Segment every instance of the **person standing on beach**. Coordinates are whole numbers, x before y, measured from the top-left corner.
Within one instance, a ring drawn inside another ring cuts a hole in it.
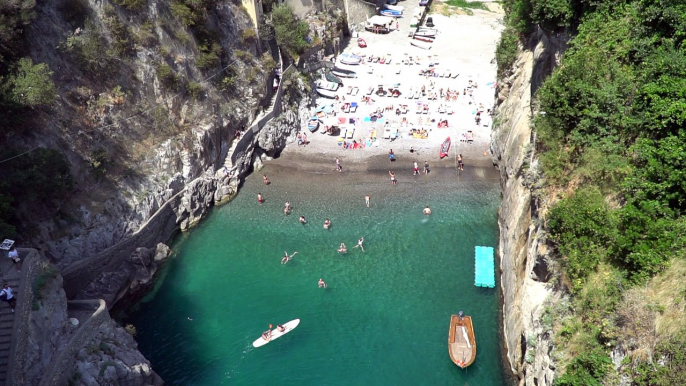
[[[365,196],[365,201],[366,207],[370,208],[370,196],[368,195]]]
[[[418,164],[415,160],[413,163],[413,175],[418,175],[419,173],[418,168]]]
[[[336,169],[338,172],[342,172],[342,166],[339,159],[337,157],[335,161],[336,163]]]
[[[424,165],[424,174],[428,174],[430,172],[429,168],[429,164],[428,161],[425,160]]]
[[[289,256],[287,251],[285,251],[285,256],[282,258],[281,263],[281,264],[285,264],[289,262],[293,257],[294,256],[298,253],[297,251],[293,253],[293,254]]]
[[[394,149],[390,149],[389,152],[389,162],[391,163],[395,161],[395,156],[393,150]]]
[[[457,158],[458,165],[458,169],[461,170],[463,170],[463,161],[462,156],[460,153]]]
[[[327,288],[327,285],[323,279],[324,278],[320,278],[318,282],[318,287],[321,288]]]
[[[395,175],[395,173],[391,171],[389,171],[389,173],[392,185],[396,185],[397,183]]]

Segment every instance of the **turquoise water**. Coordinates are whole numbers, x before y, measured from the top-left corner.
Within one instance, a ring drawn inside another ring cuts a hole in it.
[[[180,236],[171,244],[176,254],[164,268],[154,293],[136,306],[125,322],[135,324],[140,348],[169,385],[506,385],[502,370],[499,328],[499,296],[497,290],[474,287],[474,245],[496,246],[499,185],[491,170],[475,171],[459,179],[449,170],[418,177],[400,176],[398,186],[392,187],[385,176],[373,175],[300,174],[275,166],[266,169],[273,184],[266,188],[258,175],[250,177],[234,202],[217,209],[191,233]],[[478,350],[476,362],[465,371],[456,367],[449,359],[447,344],[450,315],[462,310],[474,319]],[[252,348],[252,342],[271,325],[298,318],[302,321],[295,330],[261,348]],[[284,252],[299,252],[289,264],[279,264]],[[284,201],[293,203],[293,213],[286,217],[282,211]],[[353,247],[360,236],[365,236],[365,252]],[[350,248],[346,256],[336,253],[341,241]],[[256,192],[262,192],[267,201],[260,205],[256,201]],[[433,210],[432,216],[424,216],[421,209],[428,204]],[[331,219],[332,227],[325,231],[321,225],[326,217]],[[371,208],[364,207],[364,194],[371,194]],[[301,213],[310,221],[305,226],[297,222]],[[329,288],[318,289],[319,277],[325,280]]]

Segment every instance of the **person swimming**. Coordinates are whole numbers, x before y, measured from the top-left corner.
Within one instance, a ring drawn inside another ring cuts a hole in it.
[[[291,211],[291,205],[289,201],[288,200],[285,204],[284,210],[284,214],[289,215]]]
[[[324,278],[320,278],[318,283],[318,287],[321,288],[327,288],[327,285],[323,279]]]
[[[323,225],[324,229],[329,229],[330,225],[331,225],[331,221],[328,219],[325,220]]]
[[[338,250],[339,253],[347,253],[347,248],[345,244],[343,243],[341,243]]]
[[[304,216],[300,216],[299,218],[299,222],[303,224],[307,224],[305,223],[307,222]]]
[[[263,203],[264,201],[264,199],[262,195],[260,194],[262,193],[258,193],[257,195],[257,199],[259,203]]]
[[[361,248],[362,251],[365,252],[363,245],[364,239],[364,237],[363,237],[359,239],[357,245],[353,248],[357,248],[357,247]]]
[[[281,260],[281,264],[285,264],[289,262],[293,257],[294,256],[298,253],[297,251],[293,253],[293,254],[289,256],[286,250],[285,255]]]
[[[423,209],[423,213],[426,215],[431,215],[431,210],[429,206],[427,206]]]
[[[263,175],[263,181],[265,185],[269,185],[270,184],[269,180],[266,175],[267,174]]]
[[[366,207],[370,207],[370,196],[368,195],[365,196],[365,201]]]

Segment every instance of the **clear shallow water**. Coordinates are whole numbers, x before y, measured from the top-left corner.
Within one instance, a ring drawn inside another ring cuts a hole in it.
[[[474,287],[474,245],[497,246],[496,215],[500,190],[496,179],[455,179],[451,174],[400,178],[398,187],[391,187],[386,178],[348,178],[344,175],[300,176],[283,172],[270,178],[274,184],[266,188],[258,175],[251,176],[234,202],[217,209],[191,233],[179,237],[172,245],[176,255],[164,268],[155,292],[142,301],[125,321],[137,326],[139,347],[169,385],[463,385],[490,386],[507,384],[502,375],[498,290]],[[474,318],[478,352],[475,364],[463,371],[449,360],[447,343],[450,314],[463,310]],[[259,349],[251,345],[270,324],[282,323],[298,318],[302,321],[295,330]],[[279,264],[284,252],[299,252],[289,264]],[[286,199],[294,205],[293,215],[283,216],[282,209]],[[360,236],[365,236],[365,253],[353,247]],[[342,256],[335,251],[341,242],[345,242],[350,252]],[[372,194],[372,208],[364,208],[364,194]],[[267,202],[259,206],[255,197],[258,191],[264,194]],[[435,214],[425,217],[420,211],[429,204]],[[324,218],[332,219],[331,230],[322,229]],[[328,289],[319,289],[317,283],[320,277],[328,283]],[[300,213],[309,218],[306,226],[298,223]]]

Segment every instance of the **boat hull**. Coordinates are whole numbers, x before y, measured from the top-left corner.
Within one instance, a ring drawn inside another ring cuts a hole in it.
[[[410,41],[411,45],[412,45],[419,48],[424,49],[426,50],[431,49],[432,45],[430,43],[421,41],[414,39]]]
[[[341,69],[337,68],[333,68],[331,71],[332,74],[339,77],[346,78],[356,78],[357,76],[356,72],[349,70]]]
[[[399,18],[403,16],[402,12],[390,10],[388,9],[384,9],[379,12],[380,14],[381,15],[389,17]]]
[[[439,153],[439,157],[442,159],[447,156],[448,156],[449,148],[450,150],[451,140],[449,136],[442,144]]]
[[[461,318],[457,315],[451,315],[450,327],[448,340],[449,354],[451,359],[458,367],[465,368],[471,365],[475,360],[477,347],[474,332],[472,320],[470,316],[465,316]]]
[[[317,88],[316,91],[319,95],[327,98],[334,99],[336,96],[336,92],[327,89]]]

